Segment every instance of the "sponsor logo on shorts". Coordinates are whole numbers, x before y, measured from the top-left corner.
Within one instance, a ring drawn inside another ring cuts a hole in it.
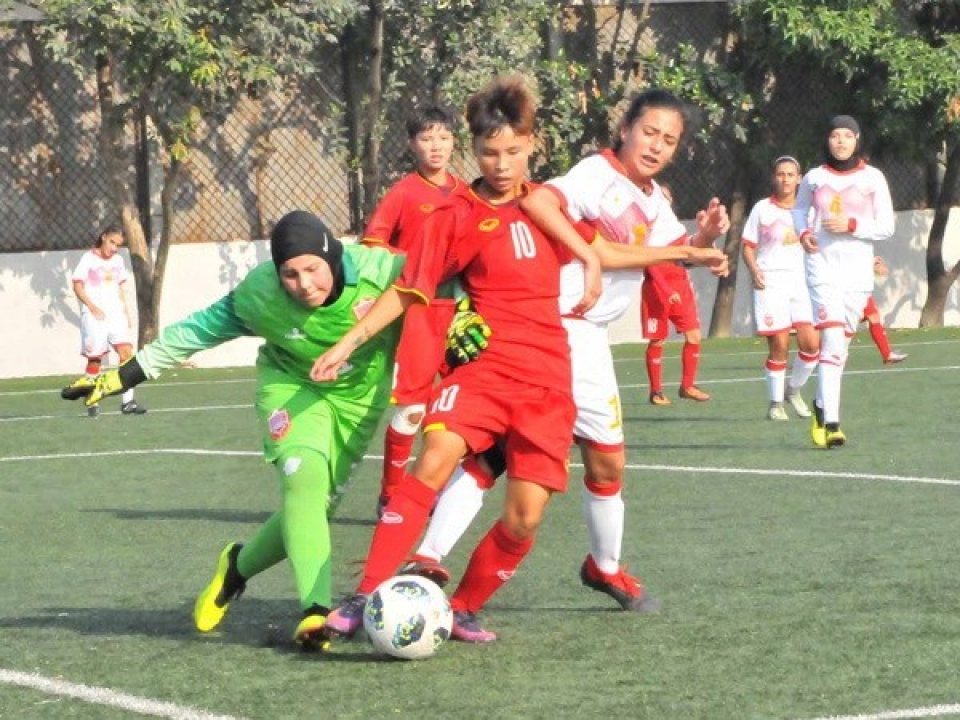
[[[400,524],[404,522],[403,516],[393,511],[387,511],[389,512],[384,512],[379,521],[386,524]]]
[[[496,574],[498,578],[504,582],[508,581],[515,575],[515,571],[502,570],[498,570]]]
[[[363,318],[369,311],[375,302],[374,298],[370,297],[359,300],[353,307],[353,313],[358,320]]]
[[[268,418],[268,428],[271,439],[275,441],[281,440],[289,431],[291,427],[291,422],[289,414],[286,409],[279,409],[273,411]]]
[[[774,321],[773,316],[768,314],[769,315],[765,315],[764,319],[764,323],[766,327],[770,327],[772,326]]]
[[[824,321],[827,319],[828,315],[827,311],[825,307],[819,307],[817,313],[818,318],[820,321]]]
[[[494,230],[499,226],[500,222],[499,218],[489,218],[480,222],[477,227],[482,232],[490,232]]]

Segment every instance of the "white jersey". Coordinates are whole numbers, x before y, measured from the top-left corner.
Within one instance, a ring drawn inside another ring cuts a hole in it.
[[[810,170],[802,180],[793,212],[794,224],[798,233],[808,230],[815,234],[819,251],[806,255],[806,269],[808,284],[812,287],[819,285],[834,285],[850,292],[872,291],[874,284],[873,260],[875,252],[873,243],[887,239],[894,234],[895,218],[888,186],[883,174],[872,166],[862,164],[852,171],[840,172],[825,165]],[[832,233],[822,228],[822,220],[832,215],[841,215],[853,220],[856,226],[851,233]]]
[[[109,259],[105,259],[92,249],[83,255],[72,275],[72,280],[82,282],[86,293],[90,300],[108,316],[124,313],[124,306],[121,294],[121,285],[128,280],[128,273],[122,258],[118,252]],[[90,314],[90,309],[81,302],[81,314]]]
[[[685,227],[680,223],[658,184],[653,181],[647,190],[641,189],[627,177],[621,164],[612,151],[605,151],[581,160],[565,175],[548,181],[545,186],[554,190],[560,197],[566,211],[575,222],[586,221],[595,226],[609,242],[660,247],[687,242],[688,237]],[[605,270],[603,274],[603,293],[597,303],[584,317],[591,322],[604,325],[622,316],[638,296],[643,277],[642,270]],[[582,297],[584,288],[582,265],[576,260],[561,269],[561,312],[567,314]]]
[[[805,252],[799,242],[799,237],[794,227],[792,210],[778,204],[773,197],[763,199],[756,203],[751,211],[741,236],[745,245],[756,248],[756,262],[761,271],[793,271],[803,273]]]

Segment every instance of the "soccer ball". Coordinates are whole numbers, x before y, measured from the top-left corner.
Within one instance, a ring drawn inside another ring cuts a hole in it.
[[[453,616],[449,602],[440,587],[430,580],[417,575],[399,575],[386,580],[375,589],[366,603],[363,619],[364,629],[377,650],[393,657],[403,659],[421,659],[429,657],[449,638]]]

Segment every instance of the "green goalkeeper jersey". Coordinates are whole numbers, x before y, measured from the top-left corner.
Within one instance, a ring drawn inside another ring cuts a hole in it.
[[[273,262],[266,262],[254,268],[234,290],[213,304],[164,329],[156,340],[140,350],[137,359],[147,376],[155,379],[164,370],[178,365],[200,350],[209,349],[240,336],[257,336],[266,340],[259,350],[257,365],[280,370],[297,380],[313,384],[309,373],[316,358],[333,346],[369,309],[400,273],[404,258],[381,248],[350,245],[343,247],[344,289],[332,305],[310,309],[299,304],[284,290]],[[346,398],[363,398],[375,387],[391,383],[394,352],[399,335],[400,323],[396,322],[355,350],[335,381],[321,384],[329,391]]]

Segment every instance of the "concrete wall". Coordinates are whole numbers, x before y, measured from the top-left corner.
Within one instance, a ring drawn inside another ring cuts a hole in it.
[[[0,378],[81,374],[85,363],[79,354],[79,309],[68,278],[83,251],[0,254]],[[172,247],[163,292],[160,316],[161,327],[211,303],[232,287],[255,265],[270,258],[265,241],[249,242],[183,244]],[[932,217],[931,210],[899,213],[897,235],[878,249],[891,268],[891,276],[877,286],[876,299],[886,322],[890,327],[916,327],[926,294],[924,248]],[[259,340],[242,339],[195,356],[194,363],[205,368],[252,364]],[[753,334],[749,276],[741,264],[734,311],[733,334],[743,336]],[[699,299],[703,328],[708,329],[717,282],[705,270],[693,269],[692,274]],[[610,328],[614,343],[639,341],[639,306],[635,306]],[[948,225],[945,256],[949,264],[960,260],[960,210],[955,210]],[[960,285],[955,284],[950,293],[945,323],[960,327]]]

